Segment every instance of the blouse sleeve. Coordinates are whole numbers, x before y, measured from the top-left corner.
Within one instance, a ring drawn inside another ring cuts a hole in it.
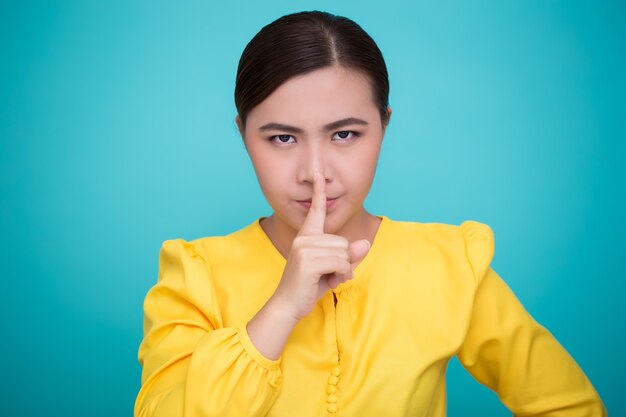
[[[144,301],[144,337],[138,352],[138,358],[142,368],[142,385],[135,402],[134,417],[168,417],[183,416],[187,417],[232,416],[264,416],[277,398],[281,385],[281,359],[271,360],[260,353],[252,343],[244,325],[240,327],[223,327],[211,281],[211,267],[196,251],[193,245],[181,239],[164,241],[160,253],[158,282],[148,292]]]
[[[549,331],[534,320],[506,284],[490,266],[494,251],[493,234],[488,225],[468,220],[460,226],[465,240],[466,254],[475,277],[476,289],[473,308],[466,337],[457,355],[462,365],[480,382],[496,392],[503,404],[517,416],[607,416],[606,410],[599,396],[586,376],[574,360]]]

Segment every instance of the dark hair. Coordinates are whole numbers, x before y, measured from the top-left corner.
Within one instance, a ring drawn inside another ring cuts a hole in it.
[[[263,27],[246,46],[240,59],[237,73],[235,91],[235,102],[242,125],[245,126],[247,114],[283,83],[293,77],[336,64],[348,68],[358,70],[367,75],[371,83],[374,103],[379,107],[383,126],[388,123],[389,117],[387,112],[389,89],[388,72],[381,52],[372,38],[355,22],[347,18],[320,11],[308,11],[286,15]]]

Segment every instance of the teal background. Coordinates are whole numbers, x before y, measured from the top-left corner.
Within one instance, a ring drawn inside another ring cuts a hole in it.
[[[353,18],[376,39],[389,66],[393,115],[366,208],[398,220],[455,223],[471,218],[489,224],[495,232],[496,250],[493,265],[534,317],[554,334],[587,373],[613,416],[626,415],[623,387],[625,256],[625,208],[626,8],[621,1],[570,1],[386,2],[340,1],[266,2],[2,1],[0,5],[0,254],[2,332],[0,350],[0,416],[131,416],[141,372],[136,353],[142,337],[142,297],[157,280],[159,247],[164,240],[179,237],[189,239],[231,232],[270,212],[236,130],[233,91],[237,63],[244,46],[261,27],[285,13],[318,8]],[[450,416],[510,416],[491,391],[476,383],[454,359],[448,372]]]

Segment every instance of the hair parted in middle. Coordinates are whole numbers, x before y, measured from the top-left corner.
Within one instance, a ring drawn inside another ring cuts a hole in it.
[[[235,94],[235,102],[242,126],[245,128],[247,114],[267,97],[283,83],[294,76],[303,75],[312,71],[335,65],[359,71],[367,76],[372,88],[372,99],[380,111],[382,125],[386,126],[389,120],[388,107],[389,84],[387,69],[381,51],[371,37],[355,22],[347,18],[320,11],[304,11],[283,16],[262,28],[245,47],[239,62],[236,79]]]

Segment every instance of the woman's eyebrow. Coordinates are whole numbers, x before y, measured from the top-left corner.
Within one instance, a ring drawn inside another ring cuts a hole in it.
[[[368,123],[364,120],[352,117],[348,117],[328,124],[324,126],[324,130],[329,131],[336,130],[345,126],[352,125],[368,125]]]
[[[279,123],[272,122],[264,125],[259,128],[260,132],[276,130],[280,131],[284,131],[290,133],[296,133],[298,134],[303,133],[303,129],[296,127]]]
[[[364,120],[353,117],[349,117],[343,119],[326,124],[323,129],[325,131],[332,131],[348,125],[368,125],[368,123]],[[299,134],[303,133],[303,129],[297,127],[284,124],[280,123],[271,122],[264,125],[259,128],[259,131],[263,132],[264,131],[277,130],[284,131],[290,133],[294,133]]]

